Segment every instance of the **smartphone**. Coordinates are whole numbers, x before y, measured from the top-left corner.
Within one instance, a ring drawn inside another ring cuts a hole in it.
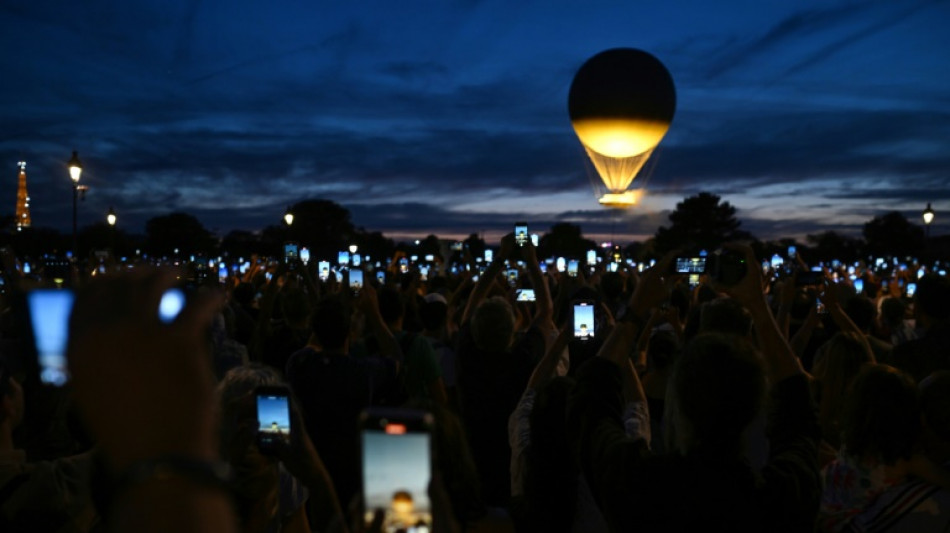
[[[229,276],[229,272],[226,263],[220,263],[218,270],[218,277],[219,283],[226,283]]]
[[[565,272],[566,268],[566,259],[562,257],[558,257],[556,261],[556,268],[558,272]]]
[[[257,424],[258,422],[257,441],[259,450],[263,453],[271,453],[281,441],[289,445],[291,437],[291,427],[289,390],[283,386],[260,386],[255,389]]]
[[[491,263],[493,259],[493,250],[489,249],[486,249],[484,253],[484,261],[487,263]]]
[[[310,252],[308,248],[302,248],[299,253],[301,261],[306,265],[309,262],[310,258]]]
[[[298,245],[293,243],[286,243],[284,246],[284,259],[285,263],[291,264],[299,257],[298,252]]]
[[[528,231],[528,227],[526,222],[518,222],[515,224],[514,231],[515,241],[517,245],[523,247],[527,243],[529,236]]]
[[[857,279],[853,280],[853,284],[855,291],[859,294],[863,292],[864,284],[864,283],[863,279],[858,278],[860,279]]]
[[[578,276],[578,261],[573,259],[568,261],[567,268],[567,272],[569,276],[574,277]]]
[[[376,277],[377,281],[381,284],[385,284],[386,280],[386,272],[381,270],[376,272]]]
[[[574,337],[577,339],[586,340],[593,339],[595,335],[594,308],[594,302],[590,301],[578,301],[573,303],[573,317]]]
[[[325,281],[328,279],[330,272],[330,263],[327,261],[318,261],[318,276],[321,281]]]
[[[539,246],[539,235],[537,234],[531,234],[531,240],[532,244],[535,248]]]
[[[404,531],[432,531],[432,510],[428,492],[432,470],[432,416],[425,411],[402,408],[370,408],[360,416],[363,518],[366,524],[371,523],[377,510],[384,511],[383,531],[389,533]]]
[[[913,282],[911,282],[906,284],[906,296],[909,298],[913,298],[915,294],[917,286],[917,284]]]
[[[791,259],[795,259],[797,251],[797,247],[793,245],[789,245],[787,251],[787,256]]]
[[[516,290],[516,301],[523,302],[532,302],[536,301],[536,297],[534,289],[528,288],[524,288]]]
[[[519,272],[517,268],[513,268],[506,271],[506,278],[510,286],[513,287],[517,286],[519,278]]]
[[[361,264],[361,257],[358,253],[352,255],[352,265],[356,267],[360,266]]]
[[[586,254],[586,261],[588,265],[596,265],[597,261],[597,259],[596,250],[588,250]]]
[[[706,272],[706,257],[677,257],[674,262],[674,272],[677,273],[698,274],[702,274]]]
[[[183,309],[186,303],[186,295],[184,289],[177,287],[173,287],[165,292],[162,296],[159,305],[158,314],[160,321],[167,324],[173,322]]]
[[[69,320],[74,300],[74,292],[69,289],[35,289],[27,292],[27,302],[33,342],[40,371],[40,378],[43,383],[55,386],[63,386],[69,378],[66,356]]]
[[[363,286],[363,271],[359,269],[350,269],[349,272],[349,286],[353,294],[358,294],[360,290]]]
[[[420,280],[422,281],[426,281],[428,280],[429,268],[428,266],[420,266],[419,268]]]
[[[347,251],[342,251],[338,252],[338,264],[341,265],[345,265],[349,264],[349,252]]]

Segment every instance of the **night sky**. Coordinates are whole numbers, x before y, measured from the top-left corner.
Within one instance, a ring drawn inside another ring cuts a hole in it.
[[[518,219],[528,220],[534,233],[562,221],[580,224],[585,234],[627,241],[653,234],[678,200],[706,189],[736,206],[744,228],[760,238],[797,237],[827,229],[854,235],[875,215],[898,209],[916,223],[928,200],[938,212],[932,235],[950,232],[950,1],[675,1],[663,2],[361,1],[137,0],[133,2],[4,0],[0,5],[0,176],[0,215],[15,212],[17,161],[26,160],[34,225],[71,231],[71,183],[64,165],[75,148],[85,166],[81,182],[91,188],[80,208],[80,226],[103,220],[110,205],[118,211],[120,228],[140,233],[150,217],[184,209],[221,236],[232,229],[258,229],[278,223],[287,205],[306,198],[329,198],[351,210],[354,224],[398,238],[420,235],[498,235]],[[677,87],[677,110],[670,130],[637,182],[647,189],[641,204],[623,213],[599,207],[590,182],[591,169],[567,117],[567,93],[575,71],[592,55],[614,46],[644,49],[662,60]]]

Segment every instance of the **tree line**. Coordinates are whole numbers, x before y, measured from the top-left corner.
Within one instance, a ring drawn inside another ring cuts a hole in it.
[[[153,256],[226,255],[231,257],[280,256],[284,242],[292,241],[310,249],[314,257],[335,257],[337,252],[355,244],[362,254],[381,259],[391,257],[398,250],[421,255],[439,253],[443,248],[438,236],[432,234],[416,243],[399,243],[377,231],[370,231],[355,225],[348,210],[335,202],[323,199],[308,199],[292,205],[293,225],[270,225],[257,232],[234,230],[220,238],[204,227],[196,217],[184,212],[174,212],[147,220],[144,236],[131,234],[102,222],[84,227],[78,235],[80,254],[84,257],[98,250],[113,250],[116,256],[130,256],[139,251]],[[874,217],[863,225],[862,237],[853,237],[830,230],[808,235],[804,243],[788,238],[762,242],[743,229],[736,208],[716,194],[702,192],[683,199],[668,216],[669,223],[659,227],[650,239],[628,245],[623,251],[626,257],[642,260],[658,257],[671,250],[681,250],[685,253],[697,253],[701,250],[712,251],[729,241],[749,242],[760,258],[783,252],[792,244],[812,263],[836,259],[847,261],[885,256],[950,257],[950,243],[944,238],[926,239],[923,227],[911,222],[899,211],[891,211]],[[71,245],[71,236],[49,228],[34,227],[17,230],[9,216],[0,233],[0,245],[13,247],[18,255],[36,257],[46,254],[63,254]],[[598,247],[595,242],[583,236],[580,226],[569,223],[557,223],[541,236],[538,250],[542,257],[559,256],[582,258],[587,250]],[[473,233],[463,242],[474,256],[482,255],[487,244]]]

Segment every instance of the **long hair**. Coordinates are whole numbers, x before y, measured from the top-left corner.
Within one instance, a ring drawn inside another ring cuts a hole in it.
[[[526,523],[538,531],[571,531],[575,515],[579,469],[574,459],[567,436],[566,421],[567,399],[575,383],[572,378],[562,377],[553,379],[538,391],[532,411],[529,418],[531,443],[526,456],[526,470],[524,491]]]
[[[864,336],[855,332],[838,332],[822,346],[819,357],[815,363],[813,370],[818,386],[819,421],[824,439],[836,448],[840,445],[840,422],[843,415],[846,396],[851,385],[864,366],[875,362],[874,356]]]
[[[743,432],[762,411],[766,397],[767,383],[763,362],[748,342],[739,337],[713,333],[702,333],[688,343],[674,365],[673,374],[667,391],[665,419],[667,423],[666,449],[684,454],[702,451],[725,456],[740,456],[743,452]]]
[[[851,455],[860,458],[871,456],[881,460],[886,464],[893,464],[899,459],[909,459],[921,432],[920,406],[916,384],[910,376],[895,368],[885,365],[866,365],[856,378],[846,398],[842,422],[842,442]]]

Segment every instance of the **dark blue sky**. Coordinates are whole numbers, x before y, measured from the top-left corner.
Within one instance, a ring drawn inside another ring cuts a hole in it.
[[[81,226],[103,219],[111,204],[119,212],[119,224],[137,233],[152,216],[185,209],[218,233],[278,223],[286,206],[303,198],[327,197],[349,208],[357,225],[393,236],[509,232],[512,221],[525,218],[540,232],[559,220],[579,223],[590,236],[616,231],[620,241],[654,233],[678,200],[708,189],[738,207],[743,226],[760,238],[798,236],[828,228],[856,235],[864,222],[889,210],[900,210],[915,222],[929,200],[938,213],[933,234],[950,230],[950,1],[800,1],[795,2],[711,1],[630,2],[392,1],[324,2],[320,0],[267,2],[243,0],[102,2],[6,0],[0,4],[0,172],[0,213],[13,214],[18,160],[27,160],[34,224],[70,231],[71,191],[65,163],[75,148],[86,166],[82,181],[91,188],[79,211]],[[668,67],[677,86],[678,104],[672,127],[639,180],[647,190],[643,203],[622,214],[599,207],[593,194],[587,161],[567,118],[567,92],[576,69],[590,56],[614,46],[647,49]]]

